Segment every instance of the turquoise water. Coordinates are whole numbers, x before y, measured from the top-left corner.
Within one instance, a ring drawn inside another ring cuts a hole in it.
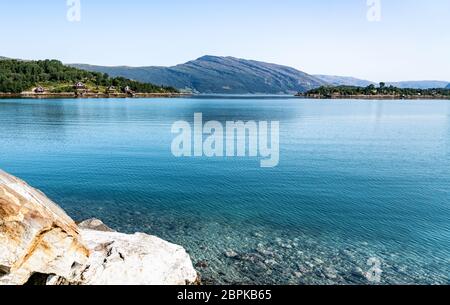
[[[415,283],[450,283],[450,101],[328,101],[272,98],[226,98],[124,100],[120,99],[64,100],[0,100],[0,168],[20,177],[41,190],[58,203],[77,221],[96,216],[115,229],[130,233],[138,231],[150,233],[184,246],[190,253],[205,283],[245,284],[370,284],[364,273],[370,269],[367,260],[374,257],[381,261],[381,284]],[[254,120],[280,121],[280,165],[273,169],[259,168],[259,158],[174,158],[171,153],[171,125],[178,120],[193,121],[194,112],[202,112],[205,121]]]

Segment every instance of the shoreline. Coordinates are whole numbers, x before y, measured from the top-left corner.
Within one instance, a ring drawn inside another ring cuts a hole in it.
[[[104,93],[77,93],[73,92],[61,93],[32,93],[24,92],[22,93],[0,93],[0,98],[38,99],[61,98],[69,98],[73,99],[86,98],[170,98],[187,97],[192,96],[192,94],[180,93],[136,93],[132,95],[124,93],[110,93],[112,94]]]
[[[200,95],[189,93],[136,93],[132,95],[124,93],[77,93],[73,92],[61,93],[39,93],[25,92],[23,93],[0,93],[0,99],[53,99],[51,98],[58,99],[62,98],[67,99],[100,99],[119,98],[123,99],[130,98],[136,99],[143,98],[178,98],[200,96]],[[350,95],[346,96],[338,95],[333,96],[315,95],[305,95],[297,94],[299,95],[287,96],[279,96],[285,98],[292,98],[318,100],[342,100],[346,99],[361,100],[450,100],[450,96],[434,95],[413,96],[387,95]],[[278,96],[266,95],[269,97],[276,97]],[[253,97],[249,95],[245,97]]]
[[[2,218],[0,222],[0,285],[170,285],[201,285],[200,274],[195,270],[189,254],[183,247],[144,233],[124,234],[111,229],[101,221],[94,218],[77,223],[60,207],[43,193],[18,178],[0,170],[0,214]]]
[[[409,96],[393,95],[349,95],[345,96],[341,95],[328,96],[320,95],[303,95],[295,95],[296,98],[311,99],[337,100],[347,99],[366,100],[450,100],[450,96],[436,95]]]

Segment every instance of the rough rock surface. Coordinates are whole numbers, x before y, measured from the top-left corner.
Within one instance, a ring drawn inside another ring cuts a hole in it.
[[[88,249],[81,243],[78,228],[72,219],[60,208],[43,194],[29,186],[24,182],[0,170],[0,284],[25,284],[34,273],[55,274],[66,277],[70,275],[73,263],[82,264],[87,260],[89,253]]]
[[[67,284],[91,285],[102,284],[156,284],[169,285],[192,284],[196,283],[198,276],[186,251],[181,247],[167,242],[156,237],[140,233],[128,235],[115,232],[96,219],[90,219],[77,225],[65,212],[43,194],[20,180],[0,170],[0,284],[25,284],[38,274],[40,283],[43,277],[48,285]]]
[[[194,284],[197,279],[197,274],[193,267],[189,256],[182,247],[167,242],[156,237],[140,233],[129,235],[113,232],[106,232],[83,229],[80,234],[91,252],[88,262],[84,266],[79,266],[69,280],[59,277],[54,277],[49,280],[48,284],[124,285],[151,285],[155,284],[176,285]]]

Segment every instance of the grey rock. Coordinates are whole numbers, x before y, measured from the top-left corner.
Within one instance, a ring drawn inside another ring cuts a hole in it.
[[[238,253],[234,252],[236,251],[231,250],[230,251],[226,251],[225,254],[226,257],[229,258],[237,258],[239,256]]]
[[[102,221],[95,218],[92,218],[79,223],[78,222],[78,227],[82,229],[92,230],[96,231],[109,232],[116,232],[110,228],[103,223]]]

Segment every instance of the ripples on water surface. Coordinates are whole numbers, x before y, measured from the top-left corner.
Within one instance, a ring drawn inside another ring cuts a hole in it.
[[[103,100],[0,100],[0,167],[24,179],[56,201],[76,220],[98,217],[115,229],[126,232],[144,231],[182,245],[191,253],[194,263],[206,262],[207,268],[198,268],[206,283],[311,284],[369,283],[362,274],[370,269],[366,261],[373,256],[382,261],[382,283],[450,283],[450,103],[445,101],[310,101],[295,99],[203,99]],[[273,169],[259,168],[259,159],[175,159],[170,152],[172,122],[180,120],[192,121],[194,112],[202,112],[205,120],[279,120],[281,128],[280,141],[280,165]]]

